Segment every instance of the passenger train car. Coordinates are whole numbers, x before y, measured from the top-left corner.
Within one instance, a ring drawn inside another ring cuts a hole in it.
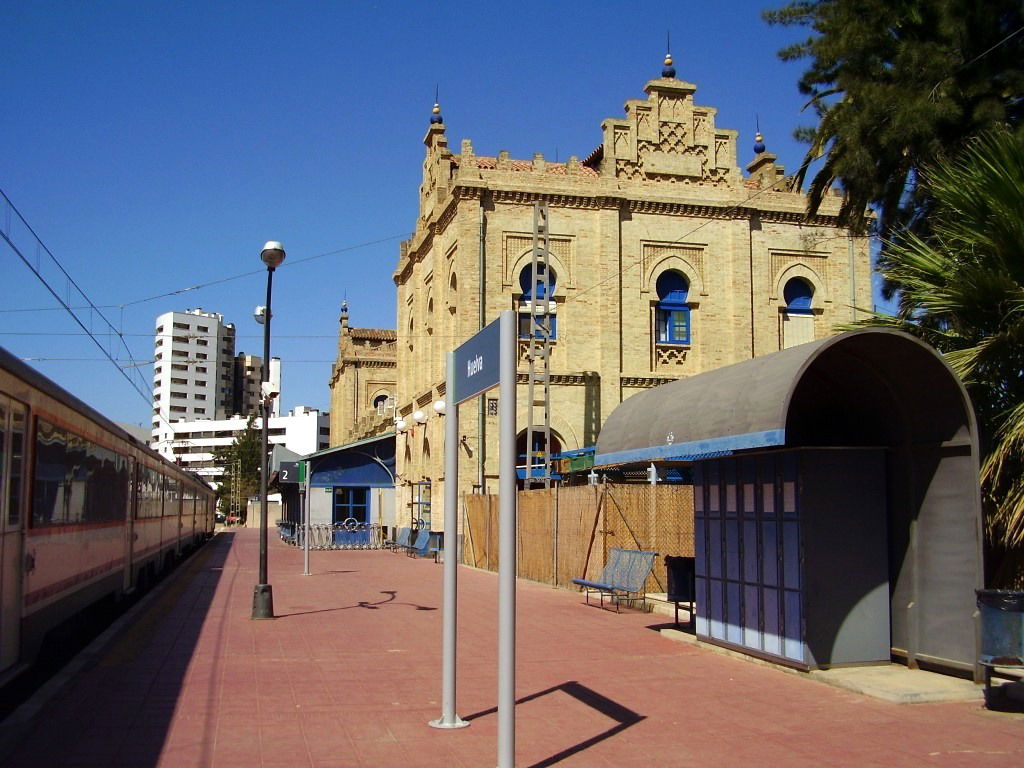
[[[148,585],[186,553],[204,542],[213,533],[215,495],[205,482],[168,461],[109,420],[0,347],[0,610],[0,684],[34,659],[48,632],[84,609],[106,598],[120,598]]]

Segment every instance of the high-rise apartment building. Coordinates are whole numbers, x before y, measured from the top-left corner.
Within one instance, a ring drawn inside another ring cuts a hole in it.
[[[158,316],[156,324],[153,405],[153,439],[161,439],[160,433],[172,421],[228,418],[233,411],[233,391],[235,328],[233,324],[224,323],[222,315],[192,308],[184,312],[169,312]]]
[[[167,441],[172,435],[171,422],[229,419],[234,415],[246,416],[259,410],[263,362],[261,358],[243,354],[235,355],[235,326],[224,322],[223,315],[196,309],[190,309],[184,312],[170,312],[160,315],[156,321],[152,433],[154,442]],[[270,363],[269,378],[280,392],[281,371],[279,359],[273,358]],[[279,400],[275,398],[271,416],[279,416]]]
[[[240,353],[235,357],[233,372],[233,414],[248,415],[259,410],[261,394],[262,370],[262,357]],[[281,382],[281,367],[279,358],[272,357],[270,361],[268,380],[276,391],[280,392]],[[275,417],[280,415],[280,398],[273,398],[270,416]]]

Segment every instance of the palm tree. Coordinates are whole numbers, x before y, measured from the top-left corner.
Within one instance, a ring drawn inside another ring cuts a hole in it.
[[[887,245],[888,255],[880,270],[882,277],[898,289],[898,310],[894,318],[875,314],[863,323],[900,328],[923,338],[944,354],[971,394],[979,419],[983,443],[981,482],[987,513],[987,527],[991,542],[1011,550],[1024,551],[1024,130],[999,129],[977,136],[953,161],[932,165],[921,178],[936,202],[932,217],[933,234],[926,239],[911,234]]]

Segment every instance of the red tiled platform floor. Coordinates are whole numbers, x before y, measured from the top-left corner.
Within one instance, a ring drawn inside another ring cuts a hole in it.
[[[458,714],[472,723],[462,730],[434,730],[426,724],[440,715],[441,565],[390,553],[370,551],[312,552],[312,576],[302,576],[302,553],[272,538],[268,552],[276,620],[250,620],[258,554],[258,532],[240,530],[217,536],[91,663],[44,706],[6,766],[255,767],[493,767],[497,761],[497,580],[494,574],[460,568]],[[664,618],[632,611],[616,614],[585,606],[578,594],[520,581],[518,589],[517,766],[803,766],[1024,766],[1024,716],[986,711],[980,703],[890,704],[662,637],[654,629]]]

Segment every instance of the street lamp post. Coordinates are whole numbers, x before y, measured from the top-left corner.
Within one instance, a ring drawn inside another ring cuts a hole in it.
[[[269,464],[268,447],[269,415],[273,397],[278,393],[270,391],[269,383],[272,281],[274,271],[284,261],[286,254],[281,242],[267,241],[261,253],[261,259],[267,267],[266,307],[256,309],[256,319],[264,324],[264,355],[261,379],[261,394],[262,422],[260,475],[261,481],[261,508],[259,562],[259,580],[254,589],[252,619],[274,619],[272,587],[268,582],[267,563],[268,521],[268,502]]]

